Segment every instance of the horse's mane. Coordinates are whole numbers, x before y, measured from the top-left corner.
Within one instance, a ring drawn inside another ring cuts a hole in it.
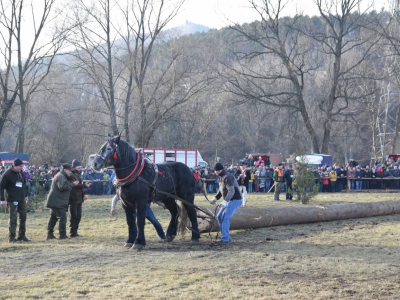
[[[131,159],[136,160],[136,153],[135,149],[132,145],[125,141],[120,139],[118,145],[118,151],[122,157],[123,157],[130,160]]]

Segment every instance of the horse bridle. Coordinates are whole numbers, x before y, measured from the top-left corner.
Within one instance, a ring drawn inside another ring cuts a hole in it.
[[[100,158],[106,165],[110,165],[111,163],[111,161],[110,156],[107,156],[107,158],[103,157],[102,154],[102,150],[104,147],[105,146],[101,147],[99,151],[96,155],[96,156],[100,157]],[[112,148],[113,152],[111,156],[112,157],[116,155],[117,145],[114,147],[111,146],[110,142],[108,142],[107,148],[110,147]]]

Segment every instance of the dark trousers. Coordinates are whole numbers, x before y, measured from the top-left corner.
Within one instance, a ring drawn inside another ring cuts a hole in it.
[[[287,182],[287,189],[286,196],[286,200],[292,200],[293,193],[292,184],[292,183]]]
[[[48,230],[49,234],[54,232],[54,228],[59,220],[59,224],[58,228],[60,235],[65,235],[66,233],[67,213],[66,214],[67,209],[65,208],[51,208],[50,211],[50,217],[48,223]]]
[[[137,235],[136,216],[136,212],[134,208],[130,207],[125,207],[123,204],[123,207],[125,211],[127,224],[128,226],[128,239],[125,243],[134,243]],[[165,239],[165,234],[161,224],[159,223],[149,205],[147,205],[146,208],[146,217],[152,224],[156,230],[158,235],[161,239]]]
[[[79,224],[81,220],[82,212],[82,203],[71,203],[69,206],[70,228],[70,234],[72,235],[77,234],[78,228],[79,228]]]
[[[18,220],[18,213],[19,215],[19,226],[18,237],[21,237],[25,236],[26,228],[26,205],[25,201],[21,201],[16,205],[15,206],[13,202],[6,202],[8,203],[9,211],[9,238],[15,238],[16,236],[16,231]]]

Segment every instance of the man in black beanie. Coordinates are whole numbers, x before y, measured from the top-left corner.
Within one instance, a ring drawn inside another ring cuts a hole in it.
[[[23,241],[27,242],[31,241],[25,236],[26,228],[26,213],[28,200],[25,176],[22,171],[23,167],[23,163],[21,159],[17,158],[13,161],[13,166],[6,171],[3,175],[0,182],[0,197],[2,202],[6,200],[9,208],[9,242],[12,243]],[[18,238],[16,238],[16,233],[18,214],[19,212],[19,225]],[[4,191],[7,191],[6,196]]]
[[[234,214],[238,208],[242,205],[242,200],[239,185],[233,174],[226,171],[221,163],[216,163],[214,167],[215,172],[219,179],[219,190],[210,203],[213,204],[222,197],[224,200],[218,204],[221,208],[217,216],[218,221],[221,233],[221,239],[219,245],[223,246],[228,244],[231,241],[229,232],[230,226],[230,219]]]

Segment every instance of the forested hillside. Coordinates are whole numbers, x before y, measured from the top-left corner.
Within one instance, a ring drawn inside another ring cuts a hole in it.
[[[384,119],[384,129],[398,132],[399,103],[397,98],[399,45],[398,32],[399,19],[396,10],[389,7],[379,12],[367,9],[361,12],[358,5],[366,1],[340,0],[340,11],[319,2],[320,16],[311,17],[299,14],[292,17],[281,17],[285,8],[269,2],[249,1],[260,14],[260,20],[251,24],[237,24],[218,30],[205,30],[189,35],[164,28],[180,9],[179,5],[167,15],[163,7],[168,1],[126,0],[127,3],[153,3],[159,14],[152,13],[149,7],[116,5],[122,1],[100,0],[88,7],[85,1],[75,0],[64,10],[54,10],[58,0],[46,1],[46,9],[57,16],[55,25],[49,16],[39,14],[36,19],[46,18],[42,25],[52,27],[50,40],[36,28],[37,40],[22,47],[18,43],[22,38],[15,34],[25,25],[16,17],[16,23],[11,22],[11,16],[28,14],[30,10],[19,10],[19,1],[7,0],[0,13],[4,47],[1,52],[0,131],[0,151],[14,151],[30,153],[32,162],[40,164],[46,161],[53,164],[77,158],[85,159],[103,143],[107,134],[120,134],[137,147],[198,148],[204,159],[213,164],[217,156],[225,163],[236,161],[249,152],[282,153],[284,158],[294,154],[315,152],[331,154],[338,163],[353,159],[366,164],[375,156],[400,151],[396,134],[382,136],[380,120]],[[385,105],[391,109],[383,115]],[[391,96],[387,103],[388,88]]]

